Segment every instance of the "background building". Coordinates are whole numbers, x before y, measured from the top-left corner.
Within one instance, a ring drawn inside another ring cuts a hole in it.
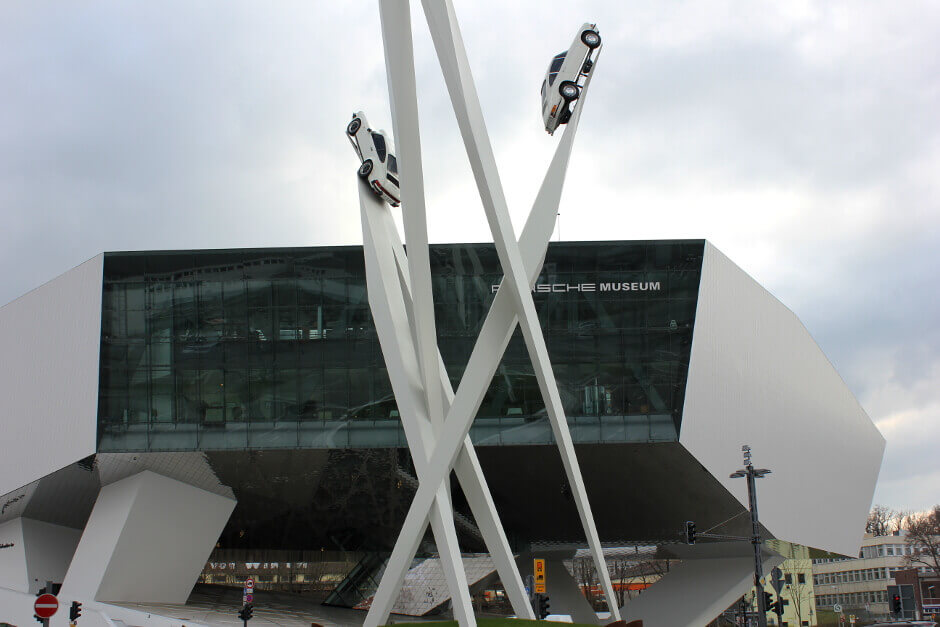
[[[817,590],[816,602],[817,607],[831,610],[834,604],[842,605],[843,611],[862,617],[870,616],[888,619],[890,612],[887,594],[887,586],[896,584],[895,573],[911,568],[904,557],[911,555],[912,547],[907,543],[905,531],[901,530],[896,535],[874,536],[866,532],[857,558],[841,557],[818,558],[813,560],[813,575]],[[918,571],[927,575],[926,567],[919,567]]]

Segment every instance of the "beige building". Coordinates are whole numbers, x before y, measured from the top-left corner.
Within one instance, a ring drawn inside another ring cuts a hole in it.
[[[816,587],[816,606],[821,609],[832,610],[836,604],[842,607],[843,613],[861,616],[887,617],[889,613],[887,594],[887,586],[895,584],[894,574],[911,566],[905,563],[905,556],[910,555],[912,548],[906,542],[906,532],[901,531],[899,535],[877,536],[865,534],[858,558],[829,558],[813,560],[813,576]]]
[[[783,586],[779,595],[784,602],[784,612],[779,623],[774,615],[768,615],[768,624],[784,627],[813,627],[817,625],[816,612],[815,589],[813,575],[813,562],[807,547],[774,540],[769,540],[768,546],[788,558],[779,567],[783,575]],[[777,594],[772,587],[769,574],[765,576],[767,583],[764,589],[773,595],[773,599],[777,600]]]

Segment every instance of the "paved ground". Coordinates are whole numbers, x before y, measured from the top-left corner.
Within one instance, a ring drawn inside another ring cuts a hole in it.
[[[257,591],[255,595],[254,612],[250,627],[311,627],[312,622],[327,627],[348,626],[359,627],[367,614],[361,611],[323,606],[319,601],[292,594]],[[211,586],[198,586],[185,605],[153,604],[119,604],[123,607],[217,627],[229,626],[234,627],[242,624],[237,615],[241,605],[241,591]],[[391,622],[415,622],[420,620],[413,617],[394,616]]]

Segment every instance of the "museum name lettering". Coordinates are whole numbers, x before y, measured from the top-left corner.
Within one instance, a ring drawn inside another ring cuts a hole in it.
[[[533,293],[556,293],[579,292],[612,292],[661,291],[661,285],[660,281],[644,281],[640,282],[612,282],[590,283],[577,283],[573,284],[565,283],[540,283],[535,285],[532,290]],[[492,285],[491,290],[494,294],[498,289],[499,285]]]

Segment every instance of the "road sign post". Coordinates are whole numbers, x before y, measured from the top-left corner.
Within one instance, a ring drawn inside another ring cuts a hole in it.
[[[545,559],[538,559],[534,559],[534,572],[535,594],[546,594],[546,582]]]
[[[36,598],[34,605],[35,616],[40,619],[46,624],[49,618],[50,618],[58,611],[58,599],[52,594],[45,593]]]

